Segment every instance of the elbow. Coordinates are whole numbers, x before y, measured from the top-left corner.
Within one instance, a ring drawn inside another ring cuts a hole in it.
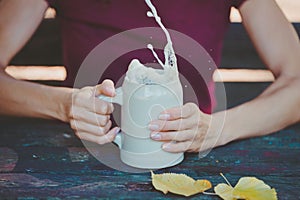
[[[289,110],[291,116],[293,116],[291,120],[295,123],[300,122],[300,113],[298,109],[300,106],[300,94],[299,90],[300,86],[300,61],[298,62],[293,62],[292,64],[290,63],[284,66],[277,75],[274,84],[276,84],[283,93],[282,92],[282,97],[284,100],[285,98],[288,103],[286,109]]]
[[[296,87],[295,91],[296,95],[295,93],[297,100],[297,106],[296,104],[295,109],[298,114],[296,122],[298,122],[296,123],[300,122],[300,113],[298,109],[300,106],[300,95],[299,91],[300,85],[300,78],[299,76],[297,80],[295,80],[295,89]]]
[[[276,80],[278,79],[282,79],[289,83],[290,82],[299,82],[300,80],[300,57],[296,59],[288,59],[288,61],[282,62],[280,62],[275,65],[271,66],[271,69],[275,69],[276,70],[272,70],[273,74],[274,75]]]
[[[291,70],[286,70],[281,72],[276,78],[276,79],[280,79],[284,80],[284,81],[286,84],[296,86],[299,91],[300,85],[300,63],[299,65],[299,69]]]
[[[299,44],[287,53],[285,54],[274,56],[270,60],[267,64],[273,73],[276,79],[283,78],[287,80],[289,80],[296,81],[300,79],[300,42]]]
[[[293,109],[291,112],[296,114],[294,121],[296,123],[300,122],[300,113],[298,109],[300,106],[300,95],[299,91],[300,85],[300,76],[292,76],[294,77],[290,77],[288,81],[288,84],[291,89],[291,94],[289,98],[291,99],[289,100],[292,105]],[[294,97],[294,101],[293,99]],[[292,103],[293,102],[295,103]]]

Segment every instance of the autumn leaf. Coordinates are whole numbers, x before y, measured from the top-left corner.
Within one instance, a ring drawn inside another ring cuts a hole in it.
[[[214,189],[215,193],[220,197],[225,200],[234,200],[238,199],[251,200],[277,200],[277,194],[274,188],[273,189],[262,181],[254,177],[244,177],[240,178],[236,186],[232,187],[226,178],[221,174],[224,177],[228,184],[226,184],[222,183],[217,185]]]
[[[195,194],[204,192],[212,187],[211,183],[207,180],[196,180],[196,181],[192,178],[184,174],[167,173],[161,174],[154,174],[151,170],[152,182],[152,183],[156,190],[162,191],[165,195],[169,192],[185,196],[190,196]]]

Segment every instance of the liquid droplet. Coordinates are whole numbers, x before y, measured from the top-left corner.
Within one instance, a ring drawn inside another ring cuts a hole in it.
[[[151,13],[153,12],[148,11],[147,14],[148,17],[153,17],[155,16]]]
[[[157,60],[160,65],[164,68],[164,64],[163,63],[159,58],[157,54],[154,50],[153,46],[150,44],[149,45],[148,43],[147,48],[151,50],[154,56]]]

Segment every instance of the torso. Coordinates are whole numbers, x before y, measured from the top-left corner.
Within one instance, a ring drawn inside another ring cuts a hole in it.
[[[158,27],[155,21],[147,17],[146,13],[149,9],[143,0],[60,0],[53,3],[57,11],[57,15],[61,22],[63,44],[64,62],[68,69],[69,78],[66,83],[70,86],[73,84],[78,68],[88,53],[97,45],[109,37],[126,30],[144,27]],[[158,13],[161,17],[164,24],[168,29],[172,29],[188,35],[204,47],[218,67],[221,58],[222,42],[229,24],[229,14],[231,5],[230,1],[218,0],[178,0],[171,6],[170,1],[164,0],[157,1],[153,0],[153,4],[156,6]],[[201,88],[201,98],[200,107],[207,112],[211,112],[214,102],[208,94],[213,92],[213,83],[208,87],[200,81],[195,88]],[[130,61],[122,61],[114,63],[102,78],[110,78],[116,81],[124,74]],[[140,60],[144,62],[154,61],[151,54],[148,50],[147,53],[140,53],[125,58],[130,59],[134,56],[138,55]],[[188,77],[188,71],[180,69],[182,67],[180,59],[179,59],[179,71],[185,71]],[[172,43],[176,43],[175,39]]]

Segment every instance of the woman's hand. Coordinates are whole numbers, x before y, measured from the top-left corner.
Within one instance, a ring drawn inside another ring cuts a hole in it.
[[[112,142],[120,129],[116,127],[110,130],[112,123],[110,119],[110,115],[114,109],[112,104],[101,100],[96,97],[102,94],[111,97],[115,96],[115,91],[113,82],[109,80],[105,80],[103,83],[94,87],[85,87],[81,89],[77,89],[73,92],[72,97],[72,104],[70,108],[69,115],[69,122],[76,135],[81,139],[101,144]]]
[[[186,151],[191,152],[198,152],[201,150],[206,150],[213,147],[217,139],[210,137],[206,137],[211,120],[211,115],[206,114],[200,111],[197,105],[193,103],[188,103],[180,107],[172,108],[165,111],[161,113],[158,120],[152,121],[149,125],[149,129],[152,131],[151,136],[152,139],[158,141],[165,141],[162,147],[165,151],[172,152],[182,152]],[[204,141],[205,138],[205,142],[211,142],[206,145],[206,149],[202,149],[201,147]]]

